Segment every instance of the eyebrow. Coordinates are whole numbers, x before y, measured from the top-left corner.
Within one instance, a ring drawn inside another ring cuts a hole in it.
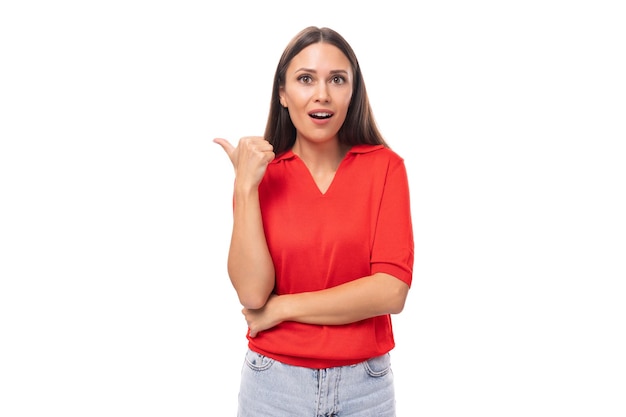
[[[295,73],[300,72],[306,72],[317,73],[317,71],[313,69],[307,68],[300,68],[294,71]],[[344,70],[331,70],[330,73],[333,74],[348,74],[348,71]]]

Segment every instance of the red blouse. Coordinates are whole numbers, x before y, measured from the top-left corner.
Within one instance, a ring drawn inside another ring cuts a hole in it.
[[[408,181],[403,159],[391,150],[383,146],[359,145],[353,147],[342,161],[328,190],[322,194],[303,161],[291,151],[279,155],[269,165],[259,188],[259,197],[267,243],[275,265],[276,279],[275,294],[290,294],[324,289],[379,272],[388,273],[411,286],[414,251]],[[284,322],[273,328],[259,333],[255,338],[248,338],[250,349],[287,364],[316,368],[350,365],[386,353],[394,347],[391,316],[384,315],[345,325],[315,325],[292,322]]]

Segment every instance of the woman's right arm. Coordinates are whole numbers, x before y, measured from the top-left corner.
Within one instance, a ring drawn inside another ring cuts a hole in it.
[[[259,201],[258,188],[268,164],[274,159],[273,146],[261,137],[246,137],[241,139],[236,148],[224,139],[215,139],[214,142],[219,143],[229,156],[235,170],[233,227],[228,257],[228,272],[241,304],[247,309],[257,309],[264,306],[274,287],[275,281],[275,273],[273,263],[268,249],[263,226]]]

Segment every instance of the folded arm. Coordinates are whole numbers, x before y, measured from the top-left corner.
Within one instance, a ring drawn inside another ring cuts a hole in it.
[[[378,273],[323,290],[285,295],[274,295],[269,298],[265,306],[259,309],[242,309],[250,330],[250,334],[253,338],[258,332],[269,329],[284,321],[292,321],[311,324],[324,325],[337,325],[346,324],[381,315],[399,313],[403,310],[409,288],[406,283],[388,274],[382,273]]]

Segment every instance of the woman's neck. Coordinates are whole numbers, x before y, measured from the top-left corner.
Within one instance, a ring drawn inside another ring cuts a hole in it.
[[[292,150],[306,164],[310,171],[315,173],[330,172],[335,172],[349,149],[348,146],[340,144],[336,141],[320,144],[306,142],[296,140]]]

